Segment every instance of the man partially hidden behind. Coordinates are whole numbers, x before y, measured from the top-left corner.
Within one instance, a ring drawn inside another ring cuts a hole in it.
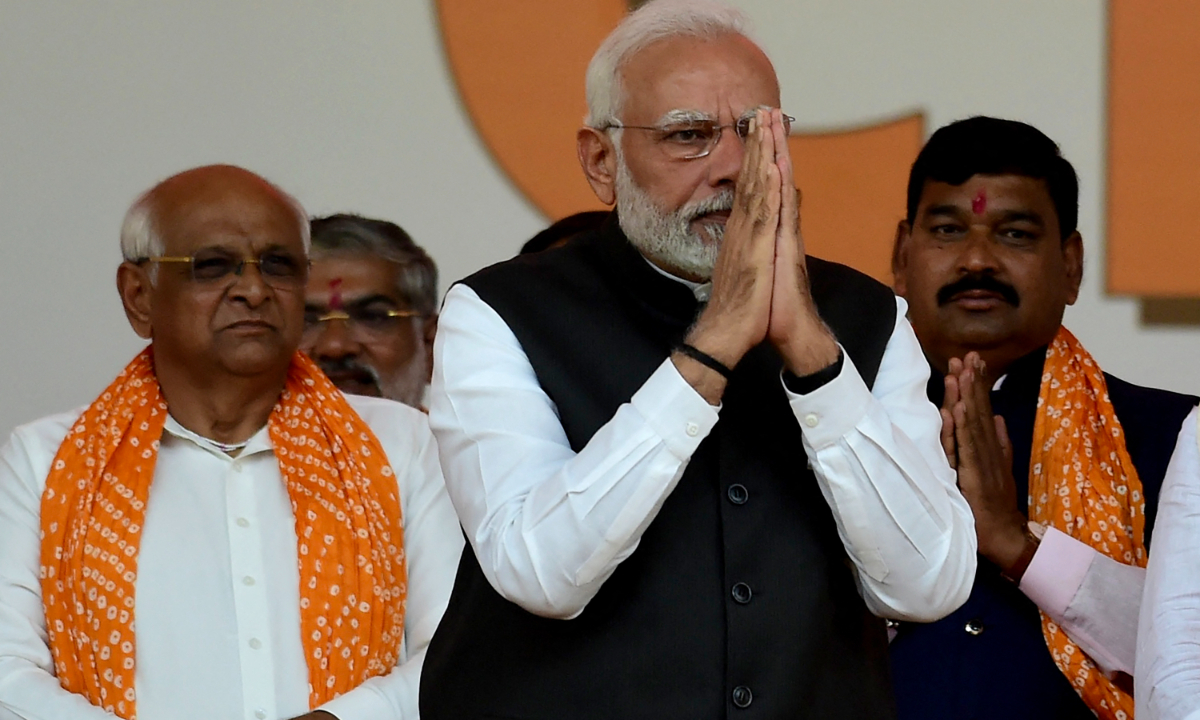
[[[462,539],[439,470],[434,442],[421,413],[389,400],[345,397],[297,348],[302,330],[308,243],[307,217],[295,201],[256,175],[232,166],[210,166],[181,173],[157,185],[131,206],[122,228],[118,289],[132,329],[151,342],[84,411],[53,416],[19,428],[0,452],[0,713],[30,720],[289,718],[360,720],[414,718],[423,651],[444,609]]]
[[[970,600],[946,619],[929,625],[902,624],[891,647],[899,713],[902,719],[999,718],[1132,718],[1134,704],[1129,692],[1147,554],[1159,491],[1183,421],[1198,399],[1135,386],[1101,372],[1094,359],[1062,324],[1065,307],[1076,300],[1082,277],[1083,243],[1077,228],[1078,186],[1075,172],[1051,139],[1027,124],[977,116],[937,130],[914,163],[908,187],[908,215],[898,228],[894,259],[895,289],[909,303],[909,317],[934,370],[928,396],[943,408],[945,450],[974,514],[981,561]]]
[[[854,271],[804,255],[777,78],[763,51],[745,36],[741,13],[714,2],[657,0],[631,14],[600,47],[588,71],[589,122],[577,135],[582,168],[601,201],[618,205],[608,222],[553,251],[523,256],[484,270],[449,290],[438,333],[430,409],[450,492],[469,540],[446,617],[430,646],[420,695],[425,720],[484,718],[884,718],[892,716],[883,616],[932,621],[963,601],[975,570],[975,533],[938,440],[941,420],[924,395],[929,368],[891,290]]]
[[[432,369],[433,340],[437,325],[437,269],[431,258],[402,228],[390,222],[353,215],[338,214],[311,220],[313,263],[306,291],[304,332],[301,346],[343,393],[381,396],[421,409]]]

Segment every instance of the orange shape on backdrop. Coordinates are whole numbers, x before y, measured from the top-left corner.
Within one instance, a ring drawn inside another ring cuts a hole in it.
[[[548,217],[556,219],[576,212],[601,207],[584,178],[576,157],[575,135],[586,113],[584,74],[593,52],[629,9],[626,0],[436,0],[446,54],[468,114],[492,155],[521,192]],[[803,189],[803,229],[809,253],[848,264],[885,281],[889,280],[890,253],[896,222],[903,216],[906,175],[923,141],[923,119],[919,114],[874,126],[822,133],[793,135],[790,144],[795,161],[797,185]]]
[[[1108,235],[1108,291],[1150,297],[1200,297],[1200,243],[1196,239],[1195,211],[1200,207],[1200,47],[1200,5],[1190,0],[1163,0],[1149,4],[1135,0],[1112,0],[1110,6]]]

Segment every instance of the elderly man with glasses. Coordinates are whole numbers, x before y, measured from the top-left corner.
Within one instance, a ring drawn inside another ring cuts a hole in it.
[[[965,601],[976,567],[972,519],[939,443],[940,415],[923,393],[930,372],[899,302],[888,288],[848,268],[805,256],[798,226],[798,205],[776,75],[764,52],[746,36],[740,12],[710,0],[653,0],[626,18],[599,48],[588,70],[589,123],[578,133],[578,155],[598,198],[618,207],[607,223],[557,250],[521,257],[476,273],[449,290],[441,315],[431,395],[431,417],[450,493],[469,541],[445,618],[429,648],[420,693],[425,720],[479,718],[884,718],[892,715],[884,618],[936,619]]]
[[[303,296],[308,273],[308,219],[297,202],[255,174],[225,165],[178,173],[143,195],[126,214],[117,286],[131,327],[151,342],[89,407],[19,427],[0,453],[0,713],[27,720],[339,718],[346,720],[417,717],[417,690],[425,647],[444,610],[462,541],[424,414],[389,400],[345,397],[298,348],[303,328]]]
[[[313,263],[306,292],[305,329],[301,346],[339,388],[347,393],[381,396],[421,409],[432,369],[433,340],[437,325],[437,269],[430,256],[402,229],[394,223],[352,215],[340,214],[311,220]]]

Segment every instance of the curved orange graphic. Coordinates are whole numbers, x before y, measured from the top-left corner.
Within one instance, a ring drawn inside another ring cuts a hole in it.
[[[550,219],[599,206],[576,160],[575,133],[585,116],[584,75],[590,56],[628,10],[627,0],[436,0],[446,54],[468,114],[493,156],[523,194]],[[791,146],[795,160],[797,184],[804,190],[803,229],[809,252],[853,266],[885,281],[889,277],[890,248],[897,220],[903,216],[904,192],[908,170],[923,141],[923,117],[916,115],[866,128],[792,136]]]

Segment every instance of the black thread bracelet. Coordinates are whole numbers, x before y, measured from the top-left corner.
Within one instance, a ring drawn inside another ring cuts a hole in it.
[[[680,343],[676,348],[677,351],[694,360],[717,372],[727,379],[731,379],[733,374],[732,369],[711,356],[692,346],[686,343]]]

